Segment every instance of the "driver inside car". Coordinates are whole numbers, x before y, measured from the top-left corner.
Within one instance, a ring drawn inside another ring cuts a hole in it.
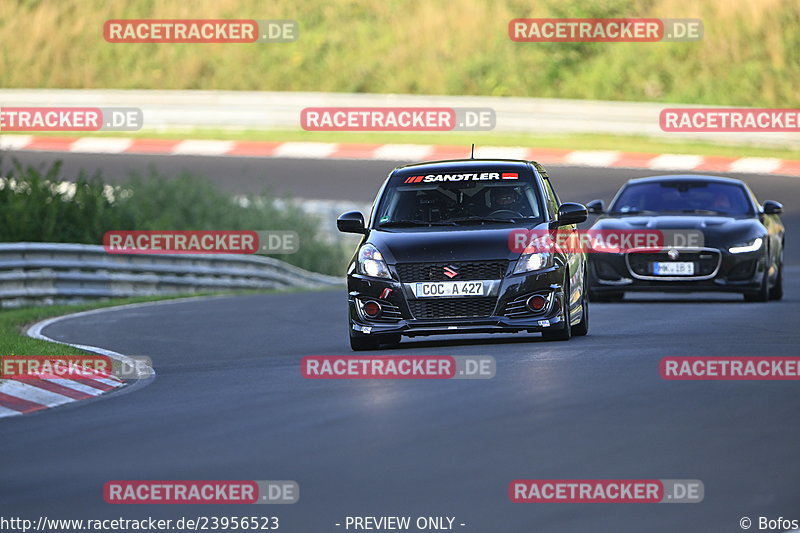
[[[490,215],[494,213],[509,211],[521,216],[525,215],[526,208],[525,203],[521,201],[520,195],[514,187],[497,187],[491,189],[490,196],[491,205],[490,208]]]

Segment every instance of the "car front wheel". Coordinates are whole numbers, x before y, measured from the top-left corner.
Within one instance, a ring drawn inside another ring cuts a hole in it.
[[[572,327],[572,335],[577,336],[584,336],[588,334],[589,324],[589,300],[585,291],[585,285],[584,290],[581,295],[582,318],[579,323]]]
[[[762,282],[761,286],[757,292],[753,293],[745,293],[744,298],[746,302],[766,302],[770,299],[769,290],[769,285],[767,273],[765,272],[763,276]]]
[[[375,337],[370,337],[354,336],[352,331],[349,336],[351,349],[354,351],[375,350],[379,347],[379,340]]]
[[[381,344],[392,345],[396,345],[400,343],[402,335],[396,334],[375,335],[370,337],[356,336],[350,333],[350,344],[352,351],[378,350]]]
[[[562,313],[564,321],[564,325],[563,329],[550,331],[546,330],[542,332],[542,338],[549,341],[563,341],[570,340],[572,336],[572,328],[570,324],[570,311],[568,302],[569,298],[569,286],[565,283],[565,290],[561,297]]]
[[[770,289],[769,294],[769,298],[772,300],[781,300],[783,297],[783,253],[781,253],[781,260],[778,266],[778,272],[776,278],[775,285]]]

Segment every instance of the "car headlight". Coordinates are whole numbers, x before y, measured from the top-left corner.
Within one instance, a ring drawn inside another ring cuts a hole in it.
[[[546,268],[552,263],[552,253],[548,252],[534,252],[530,253],[522,253],[514,270],[514,274],[534,271]]]
[[[753,252],[762,248],[763,240],[760,236],[747,242],[737,244],[730,247],[728,251],[734,254],[738,253]]]
[[[387,265],[380,251],[374,246],[370,244],[365,244],[359,249],[357,261],[359,273],[372,277],[383,278],[392,278]]]

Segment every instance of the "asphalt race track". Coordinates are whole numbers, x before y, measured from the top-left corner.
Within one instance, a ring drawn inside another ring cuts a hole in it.
[[[256,295],[177,302],[114,311],[59,322],[43,330],[50,337],[153,358],[158,377],[140,390],[42,413],[0,421],[0,505],[19,516],[59,518],[242,516],[278,515],[285,533],[342,532],[345,516],[455,516],[455,530],[484,533],[563,532],[736,532],[741,517],[800,518],[800,463],[796,446],[800,436],[800,384],[795,382],[663,381],[657,367],[663,356],[797,356],[800,339],[800,253],[794,236],[800,234],[800,181],[795,177],[743,175],[761,200],[776,199],[787,207],[786,296],[782,302],[746,303],[736,295],[634,296],[618,304],[592,304],[590,335],[565,343],[541,341],[536,335],[416,338],[380,355],[493,355],[498,373],[492,380],[411,381],[305,380],[299,372],[302,355],[348,355],[345,290]],[[370,200],[393,164],[379,162],[180,157],[63,155],[67,168],[99,169],[117,179],[150,163],[167,172],[191,169],[242,193],[271,185],[281,192],[315,191],[315,198]],[[102,484],[113,479],[261,479],[298,481],[301,494],[298,504],[267,506],[120,506],[103,502]],[[511,479],[596,479],[699,479],[705,483],[705,500],[698,504],[513,504],[506,493]],[[607,200],[625,179],[653,171],[555,167],[551,171],[563,201]],[[56,154],[13,153],[25,163],[42,164]]]

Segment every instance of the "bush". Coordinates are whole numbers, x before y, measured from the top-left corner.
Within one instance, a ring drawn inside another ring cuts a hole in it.
[[[342,274],[348,255],[342,246],[324,241],[319,235],[319,221],[285,200],[277,206],[274,198],[266,190],[263,194],[234,197],[223,192],[208,180],[184,173],[171,180],[153,170],[146,176],[134,176],[119,185],[108,185],[99,174],[88,176],[83,171],[73,180],[64,179],[60,162],[43,171],[14,161],[10,170],[0,180],[0,242],[54,242],[100,244],[107,230],[294,230],[300,235],[300,249],[296,254],[275,255],[280,259],[309,270],[335,275]]]

